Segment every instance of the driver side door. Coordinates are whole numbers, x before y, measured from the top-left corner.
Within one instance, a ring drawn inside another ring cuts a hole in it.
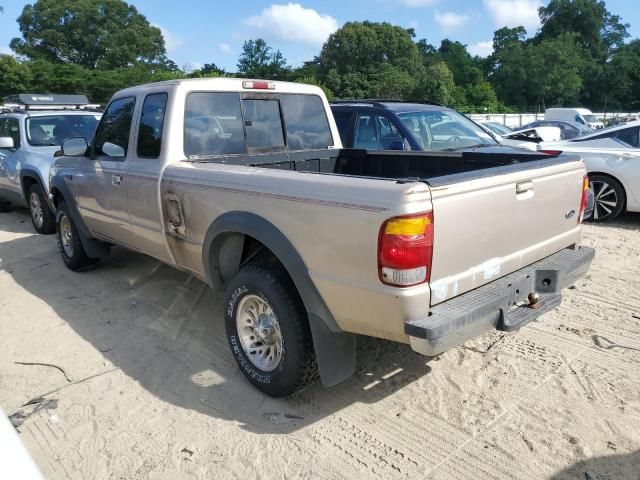
[[[124,97],[112,101],[105,111],[95,133],[91,148],[91,155],[79,162],[77,171],[73,181],[76,186],[77,202],[86,223],[93,234],[104,239],[129,246],[132,238],[132,232],[127,207],[127,173],[132,155],[130,147],[132,124],[136,102],[135,97]]]

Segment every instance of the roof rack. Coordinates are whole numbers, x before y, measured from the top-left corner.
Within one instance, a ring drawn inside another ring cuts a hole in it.
[[[16,94],[7,96],[3,98],[3,102],[13,107],[18,107],[27,110],[33,110],[47,108],[81,108],[90,105],[88,98],[84,95],[39,94],[27,93],[29,94]]]
[[[431,101],[427,101],[415,102],[407,101],[400,99],[395,99],[375,98],[373,99],[364,99],[342,100],[334,100],[328,103],[333,104],[349,104],[366,103],[371,104],[376,107],[383,107],[385,103],[412,103],[430,105],[445,107],[443,104]]]

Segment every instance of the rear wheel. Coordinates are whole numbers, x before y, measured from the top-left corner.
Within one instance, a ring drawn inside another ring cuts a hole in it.
[[[256,263],[247,265],[233,278],[227,290],[225,316],[226,333],[233,354],[243,374],[257,388],[268,395],[275,397],[287,396],[303,389],[317,378],[317,368],[309,324],[306,311],[293,284],[285,272],[277,266]]]
[[[590,183],[594,193],[594,208],[591,220],[598,222],[603,222],[612,220],[622,213],[624,209],[626,198],[624,189],[620,182],[612,177],[598,174],[594,174],[589,176]]]
[[[43,191],[39,184],[33,184],[29,189],[27,194],[28,198],[28,204],[33,225],[36,231],[41,234],[52,234],[55,230],[55,218],[48,205],[45,199]]]
[[[98,261],[88,257],[81,242],[76,226],[71,216],[65,203],[61,201],[56,217],[56,232],[58,248],[63,261],[68,268],[74,271],[84,271],[94,266]]]

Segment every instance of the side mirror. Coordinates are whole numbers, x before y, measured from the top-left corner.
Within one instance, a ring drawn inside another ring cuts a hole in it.
[[[14,141],[12,137],[0,137],[0,148],[7,149],[11,149],[15,148],[15,146]]]
[[[399,150],[403,151],[405,150],[409,150],[406,140],[402,139],[395,139],[390,142],[390,150]]]
[[[62,145],[62,154],[65,156],[77,157],[86,155],[88,148],[88,144],[86,139],[82,137],[74,137],[72,138],[65,139]]]
[[[118,145],[114,144],[110,142],[104,142],[102,146],[102,152],[106,155],[110,157],[116,157],[118,158],[125,157],[125,152],[124,148]]]

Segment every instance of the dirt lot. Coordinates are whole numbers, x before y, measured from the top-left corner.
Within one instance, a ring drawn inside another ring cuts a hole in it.
[[[46,478],[57,479],[331,478],[514,479],[640,479],[640,216],[627,216],[611,226],[586,226],[584,242],[597,248],[597,257],[589,276],[567,292],[563,306],[514,335],[490,334],[429,361],[402,345],[365,338],[358,345],[358,371],[352,379],[330,390],[318,385],[290,400],[273,400],[250,388],[235,365],[224,336],[220,297],[196,280],[147,257],[117,249],[97,270],[77,275],[65,269],[57,254],[54,238],[34,235],[26,211],[0,215],[0,406],[8,415],[22,409],[28,415],[34,408],[21,405],[46,393],[44,407],[26,419],[18,431]],[[56,364],[60,369],[18,362]]]

